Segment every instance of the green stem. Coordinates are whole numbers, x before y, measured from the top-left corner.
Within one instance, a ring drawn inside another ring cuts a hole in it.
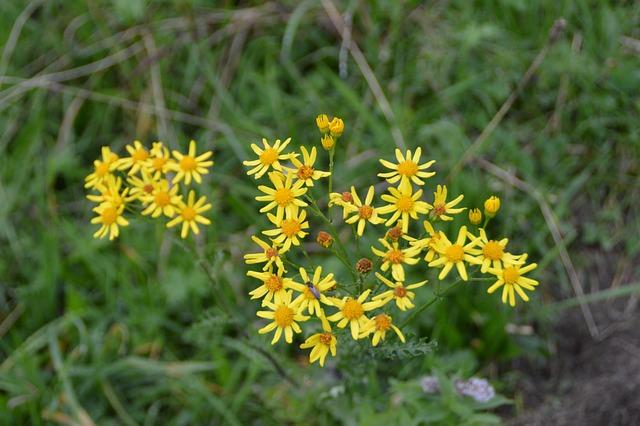
[[[445,290],[445,291],[441,293],[437,292],[434,292],[434,297],[414,311],[400,326],[400,328],[404,328],[407,325],[417,316],[429,307],[445,296],[458,286],[458,285],[464,281],[460,278]]]
[[[334,160],[334,155],[335,145],[334,145],[329,152],[329,172],[330,172],[328,185],[329,197],[330,199],[330,194],[332,193],[333,185],[333,180]]]

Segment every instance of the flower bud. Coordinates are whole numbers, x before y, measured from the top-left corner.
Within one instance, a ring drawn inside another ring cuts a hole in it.
[[[371,271],[373,267],[373,265],[372,261],[367,258],[361,258],[356,264],[356,270],[361,274],[365,274]]]
[[[329,131],[330,123],[327,115],[325,114],[321,114],[316,117],[316,123],[319,130],[324,134],[328,133]]]
[[[470,210],[468,215],[470,223],[474,225],[479,225],[482,220],[482,215],[481,211],[477,208]]]
[[[316,240],[319,245],[325,248],[329,248],[333,243],[333,237],[328,233],[324,231],[320,231],[317,235],[317,236]]]
[[[335,140],[334,139],[331,135],[327,134],[321,138],[321,143],[324,149],[328,151],[332,149],[335,144]]]
[[[341,136],[344,130],[344,124],[343,120],[337,117],[334,117],[329,126],[330,134],[335,138],[337,138]]]
[[[497,196],[491,196],[486,200],[484,204],[484,208],[485,214],[489,217],[494,217],[495,215],[499,210],[501,205],[500,200]]]

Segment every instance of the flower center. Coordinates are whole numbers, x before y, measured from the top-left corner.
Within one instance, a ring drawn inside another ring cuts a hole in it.
[[[397,199],[396,204],[397,209],[401,211],[402,212],[409,212],[412,208],[414,203],[413,199],[409,196],[402,196]]]
[[[327,332],[325,333],[320,334],[319,339],[320,343],[324,344],[322,345],[330,346],[333,337],[332,333]]]
[[[343,192],[342,195],[342,201],[351,203],[352,201],[353,203],[353,198],[350,192]]]
[[[112,207],[107,207],[109,208],[104,209],[101,215],[102,219],[102,222],[106,225],[110,225],[116,222],[118,214],[116,208]]]
[[[281,224],[281,230],[284,235],[290,238],[297,234],[301,229],[300,223],[297,220],[293,219],[286,219],[288,220],[283,220]]]
[[[462,246],[457,244],[453,244],[447,248],[445,254],[449,261],[454,262],[459,262],[463,260],[464,254],[464,250]]]
[[[148,155],[147,151],[143,149],[136,149],[132,155],[132,158],[136,161],[143,161],[147,159]]]
[[[414,175],[418,172],[418,168],[417,164],[412,161],[408,160],[406,160],[398,164],[398,169],[397,169],[399,174],[409,177]]]
[[[276,275],[271,275],[264,283],[269,291],[272,292],[276,292],[282,289],[283,287],[283,282],[282,278],[281,278]]]
[[[403,232],[401,227],[397,226],[395,226],[387,232],[387,236],[393,240],[397,240],[403,236]]]
[[[293,199],[293,194],[291,190],[286,188],[281,188],[276,190],[274,194],[274,199],[278,204],[279,205],[284,207],[291,203]]]
[[[95,171],[96,175],[100,176],[101,177],[107,174],[109,170],[109,164],[105,163],[102,163],[97,166],[96,165]]]
[[[154,158],[152,162],[152,164],[153,168],[159,171],[161,171],[165,165],[167,161],[165,158]]]
[[[387,253],[386,257],[389,262],[393,264],[398,264],[402,263],[404,259],[404,255],[401,250],[396,249],[392,249]]]
[[[169,194],[165,191],[161,191],[157,193],[156,194],[154,198],[155,202],[158,206],[163,207],[168,205],[172,202],[171,201]]]
[[[364,314],[364,310],[361,304],[357,300],[349,298],[345,303],[341,310],[344,317],[350,320],[355,320],[359,318]]]
[[[304,180],[308,179],[312,177],[314,172],[314,168],[306,165],[302,165],[298,170],[297,175],[299,179]]]
[[[143,186],[143,190],[144,192],[149,194],[153,192],[153,185],[149,184],[147,184]]]
[[[386,331],[390,329],[391,327],[391,319],[388,315],[382,314],[378,314],[374,319],[376,325],[376,329],[380,331]]]
[[[485,258],[492,260],[498,260],[502,259],[504,252],[503,247],[496,241],[491,240],[483,246],[483,254]]]
[[[194,157],[190,156],[185,156],[181,159],[180,164],[180,168],[184,171],[192,171],[196,169],[197,167],[197,163]]]
[[[360,218],[365,219],[369,219],[373,214],[373,208],[368,205],[364,205],[359,208],[359,214]]]
[[[446,213],[446,206],[444,203],[440,203],[438,204],[434,204],[433,211],[433,215],[438,216],[442,215]]]
[[[397,297],[402,298],[406,296],[407,295],[407,291],[405,287],[401,285],[398,285],[394,290],[394,295]]]
[[[293,323],[294,311],[290,308],[286,306],[281,306],[276,309],[274,316],[274,319],[277,325],[282,328],[285,328],[289,326]]]
[[[193,221],[197,215],[197,214],[196,210],[192,207],[186,207],[182,210],[181,215],[184,221]]]
[[[268,148],[260,154],[260,161],[265,165],[270,165],[277,161],[278,159],[279,154],[278,154],[277,150],[276,150],[272,148]]]
[[[265,251],[265,256],[269,259],[274,257],[278,257],[278,250],[275,248],[267,248]]]
[[[517,283],[518,279],[520,278],[520,274],[517,268],[513,267],[509,267],[503,270],[503,278],[506,284],[513,284]]]

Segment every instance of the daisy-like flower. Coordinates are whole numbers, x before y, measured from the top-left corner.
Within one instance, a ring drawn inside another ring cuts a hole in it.
[[[145,207],[149,202],[146,201],[153,192],[154,188],[159,179],[155,179],[151,173],[144,169],[141,169],[140,176],[133,175],[127,177],[127,182],[129,183],[130,191],[130,198],[140,200]]]
[[[383,251],[372,246],[371,248],[374,254],[383,259],[383,262],[380,269],[384,272],[391,268],[393,278],[398,281],[404,282],[405,276],[403,264],[414,265],[420,260],[416,257],[420,251],[420,248],[415,246],[402,249],[399,246],[397,241],[391,243],[384,239],[379,239],[379,242],[384,246]]]
[[[421,179],[426,179],[435,175],[435,172],[426,172],[435,162],[435,159],[424,164],[420,164],[421,149],[419,146],[412,155],[411,149],[407,151],[404,157],[399,149],[394,150],[398,162],[397,164],[381,159],[379,160],[382,165],[392,170],[391,172],[379,173],[378,176],[386,179],[390,184],[394,184],[400,181],[409,183],[410,181],[418,185],[423,185],[426,183]]]
[[[427,220],[423,221],[423,226],[429,237],[427,237],[417,240],[410,242],[410,244],[423,250],[426,248],[427,252],[424,258],[425,261],[430,262],[435,259],[438,253],[437,247],[442,243],[441,233],[435,231],[431,223]]]
[[[395,223],[401,221],[402,231],[407,233],[410,218],[415,220],[418,219],[418,214],[426,214],[430,207],[428,203],[420,200],[423,192],[421,189],[414,193],[412,186],[409,180],[404,180],[398,188],[391,187],[387,188],[390,194],[384,194],[380,197],[389,204],[378,209],[380,214],[385,214],[393,212],[393,215],[386,221],[385,225],[390,226]]]
[[[207,151],[199,155],[196,155],[197,147],[195,140],[190,140],[188,153],[185,155],[175,150],[171,152],[176,160],[176,162],[170,164],[172,168],[176,173],[173,179],[174,184],[183,180],[188,186],[193,178],[198,183],[202,182],[201,175],[208,173],[208,168],[214,164],[209,158],[213,155],[212,151]]]
[[[101,224],[100,228],[93,234],[93,238],[103,238],[108,235],[110,241],[119,236],[119,227],[129,226],[129,222],[122,216],[125,206],[124,204],[121,204],[117,207],[110,203],[106,202],[101,204],[92,210],[99,215],[91,220],[91,224]]]
[[[415,297],[415,292],[409,291],[418,288],[426,284],[427,280],[422,281],[405,286],[402,282],[396,281],[395,283],[381,275],[380,273],[376,272],[376,277],[391,289],[373,297],[373,300],[384,300],[385,304],[390,300],[395,299],[395,302],[398,308],[403,311],[415,307],[413,300]]]
[[[380,341],[385,339],[387,331],[391,329],[395,332],[400,340],[404,343],[405,341],[405,337],[398,327],[394,325],[390,316],[386,314],[378,314],[367,323],[363,329],[360,337],[366,337],[373,332],[372,343],[373,346],[377,346]]]
[[[106,177],[110,175],[110,173],[116,169],[118,165],[118,155],[112,152],[109,147],[103,146],[101,150],[102,159],[94,160],[94,172],[88,175],[85,179],[85,188],[92,188],[103,182]]]
[[[134,174],[142,169],[147,167],[147,160],[149,156],[149,153],[146,148],[142,145],[140,141],[135,140],[132,145],[130,144],[125,147],[130,156],[121,158],[118,162],[118,170],[124,170],[129,169],[128,174]]]
[[[303,187],[304,181],[299,180],[293,183],[293,174],[289,173],[286,178],[279,172],[270,172],[268,176],[273,185],[273,188],[263,185],[258,186],[258,189],[267,195],[258,196],[254,198],[258,201],[266,201],[269,203],[261,208],[259,212],[265,213],[277,207],[276,218],[282,218],[285,212],[294,206],[301,207],[307,206],[307,203],[298,198],[307,193],[307,188]]]
[[[165,179],[153,184],[153,188],[152,192],[141,197],[143,202],[148,206],[142,212],[143,215],[150,215],[154,218],[156,218],[163,214],[171,219],[175,215],[176,207],[181,203],[181,197],[178,193],[178,185],[169,186],[169,182]]]
[[[316,147],[312,147],[310,154],[305,147],[301,146],[301,150],[303,158],[302,162],[296,157],[290,158],[295,168],[286,168],[294,174],[297,179],[305,183],[308,188],[314,186],[314,180],[329,176],[331,172],[316,170],[314,167],[317,155],[317,151]]]
[[[195,193],[192,189],[188,195],[188,199],[186,205],[182,199],[179,200],[176,207],[177,216],[167,223],[167,227],[169,228],[182,223],[181,238],[186,238],[190,228],[196,236],[199,232],[198,223],[206,225],[211,224],[211,221],[200,214],[211,209],[212,205],[208,203],[205,196],[201,196],[196,203],[195,198]]]
[[[484,229],[480,228],[479,231],[480,236],[476,239],[469,231],[468,234],[469,238],[474,239],[476,242],[478,249],[469,250],[470,253],[476,256],[481,263],[481,272],[485,273],[490,266],[494,268],[501,268],[503,263],[510,265],[522,265],[525,261],[522,256],[517,256],[505,251],[508,241],[507,237],[498,241],[494,240],[489,240]]]
[[[314,334],[306,339],[304,343],[300,345],[301,349],[313,348],[311,349],[309,362],[312,363],[318,360],[321,367],[323,367],[327,354],[330,352],[332,356],[336,356],[336,350],[337,340],[325,318],[322,318],[323,332]]]
[[[464,261],[473,264],[481,263],[472,255],[470,250],[475,246],[476,241],[474,240],[465,245],[467,234],[467,230],[466,226],[462,226],[459,230],[457,238],[455,243],[451,243],[444,233],[440,232],[441,243],[436,248],[440,255],[438,259],[432,261],[427,265],[430,267],[443,267],[438,277],[440,280],[444,279],[454,266],[455,266],[461,279],[467,281],[468,277]]]
[[[307,321],[310,317],[304,316],[301,312],[301,307],[292,303],[292,291],[287,291],[279,301],[275,303],[270,302],[265,304],[271,311],[258,311],[256,316],[267,319],[272,320],[268,325],[258,330],[259,334],[264,334],[275,330],[274,336],[271,342],[272,345],[278,342],[284,331],[286,343],[292,343],[293,337],[293,333],[301,333],[301,329],[297,322]]]
[[[280,255],[283,251],[280,250],[278,245],[274,243],[270,244],[253,235],[251,238],[262,250],[263,252],[244,254],[245,263],[252,264],[265,263],[263,270],[267,270],[271,268],[274,262],[278,270],[286,271],[283,261]]]
[[[304,268],[300,268],[299,270],[303,283],[293,282],[292,288],[301,293],[294,301],[294,303],[299,303],[303,311],[307,309],[310,315],[315,315],[319,317],[324,317],[324,312],[320,304],[321,303],[331,306],[331,302],[323,293],[337,285],[332,272],[321,278],[322,270],[322,266],[317,266],[311,279]]]
[[[147,159],[147,167],[155,180],[159,179],[168,172],[174,169],[176,165],[173,159],[171,158],[169,150],[162,142],[153,142],[152,147],[150,151],[150,155]]]
[[[362,329],[367,326],[369,320],[364,314],[383,305],[382,301],[377,301],[365,302],[371,291],[370,289],[365,291],[356,299],[349,297],[341,299],[334,298],[332,304],[340,310],[327,318],[329,321],[336,322],[339,328],[344,328],[349,324],[352,337],[355,341],[361,337],[360,333]]]
[[[290,160],[298,154],[293,153],[283,154],[282,152],[290,142],[291,138],[286,139],[282,144],[278,138],[272,146],[263,137],[262,142],[264,148],[262,149],[255,144],[251,144],[251,148],[258,157],[256,160],[247,160],[242,162],[245,166],[254,167],[247,172],[248,175],[255,175],[255,179],[259,179],[261,177],[271,168],[278,171],[282,171],[282,167],[279,161]]]
[[[380,208],[375,208],[371,206],[374,195],[374,186],[370,186],[363,204],[355,191],[355,187],[351,186],[351,194],[353,201],[349,208],[352,212],[356,212],[354,215],[345,220],[346,223],[353,224],[357,222],[357,235],[362,237],[366,222],[373,224],[381,224],[384,220],[378,216]]]
[[[445,221],[450,221],[454,219],[448,214],[456,214],[465,210],[467,208],[454,208],[465,197],[462,194],[449,202],[446,201],[447,195],[447,186],[437,185],[436,191],[434,194],[434,202],[430,214],[435,218]]]
[[[523,275],[537,267],[537,264],[533,263],[525,266],[514,265],[503,268],[489,268],[488,272],[496,276],[497,280],[494,284],[489,287],[487,291],[490,294],[496,291],[498,288],[503,287],[502,294],[502,302],[506,304],[508,298],[508,302],[513,308],[516,304],[515,297],[516,292],[524,302],[528,302],[529,298],[523,289],[533,291],[539,282]]]
[[[90,201],[98,203],[109,203],[117,208],[129,201],[128,193],[130,188],[125,188],[121,193],[122,182],[121,178],[113,175],[108,175],[102,182],[96,185],[95,189],[99,191],[99,194],[91,194],[86,196]]]
[[[288,289],[292,288],[293,284],[293,279],[283,277],[284,270],[279,270],[275,273],[271,271],[258,272],[254,271],[248,271],[247,275],[262,281],[262,285],[253,290],[248,294],[252,295],[251,299],[256,299],[264,297],[261,305],[264,306],[274,300],[277,304],[284,296]]]
[[[334,205],[337,205],[343,208],[343,220],[346,219],[350,212],[355,208],[357,209],[353,204],[353,197],[350,191],[346,191],[341,193],[330,193],[329,198],[328,206],[331,207]]]
[[[268,219],[277,227],[274,229],[263,231],[264,234],[272,238],[273,242],[282,246],[282,251],[286,252],[292,245],[296,246],[300,246],[300,239],[303,239],[308,233],[303,230],[309,228],[309,224],[306,220],[306,211],[295,206],[285,212],[285,218],[279,218],[269,213],[267,215]]]

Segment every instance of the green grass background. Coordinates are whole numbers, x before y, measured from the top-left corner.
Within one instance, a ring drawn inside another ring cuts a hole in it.
[[[523,180],[550,206],[585,293],[613,291],[624,295],[636,289],[638,248],[640,61],[640,6],[637,2],[488,0],[478,1],[335,2],[389,102],[394,118],[389,120],[320,2],[215,2],[176,0],[0,1],[0,178],[0,424],[200,424],[367,423],[393,421],[395,405],[389,379],[408,381],[430,372],[434,366],[462,356],[465,369],[492,378],[505,393],[518,399],[508,361],[518,356],[544,357],[554,314],[575,303],[575,296],[546,221],[534,196],[485,171],[475,159],[485,159]],[[510,238],[515,251],[526,251],[541,264],[534,276],[542,282],[531,303],[513,311],[472,285],[424,314],[410,332],[438,341],[434,356],[363,363],[346,377],[297,362],[306,354],[257,336],[256,305],[246,295],[255,283],[247,279],[241,254],[251,248],[249,237],[267,224],[257,213],[254,182],[245,176],[241,161],[249,155],[250,142],[291,136],[295,144],[320,145],[313,118],[321,111],[344,118],[347,129],[337,149],[336,189],[377,183],[378,157],[391,157],[397,140],[390,129],[397,126],[408,147],[422,146],[427,158],[437,159],[435,182],[446,182],[454,193],[465,193],[465,206],[479,206],[490,193],[501,196],[503,208],[492,229]],[[215,153],[216,164],[201,191],[214,202],[211,225],[202,239],[181,241],[151,220],[135,219],[115,243],[91,239],[90,204],[84,197],[83,180],[103,144],[119,151],[133,139],[166,141],[172,148],[184,148],[191,137]],[[446,176],[500,108],[547,40],[550,27],[562,16],[567,27],[501,123],[457,174]],[[533,336],[513,336],[504,330],[507,324],[538,325]],[[298,388],[287,382],[274,365],[299,382]],[[609,289],[615,278],[631,286]]]

